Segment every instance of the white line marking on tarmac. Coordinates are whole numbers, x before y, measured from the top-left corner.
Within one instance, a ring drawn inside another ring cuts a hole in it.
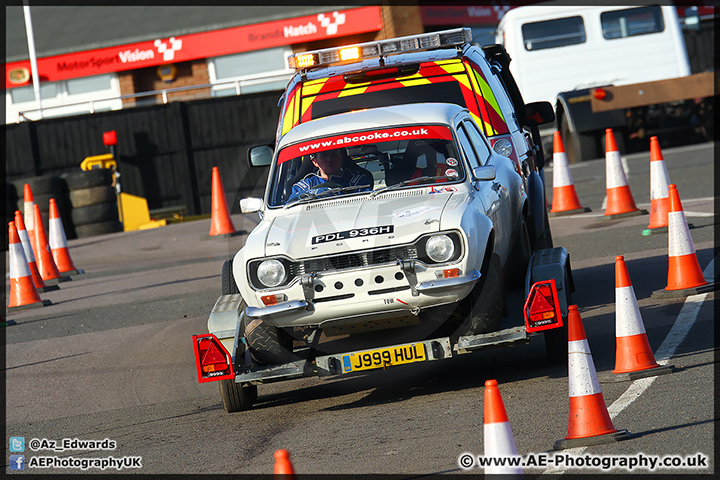
[[[675,323],[661,345],[655,353],[656,362],[664,366],[670,359],[687,335],[697,318],[700,309],[708,293],[688,296]],[[633,381],[626,391],[611,405],[607,408],[609,416],[613,419],[647,390],[657,377],[648,377]],[[578,456],[583,453],[588,447],[577,447],[565,450],[564,453]],[[542,472],[542,474],[561,474],[566,472],[566,468],[551,468]],[[713,274],[714,258],[702,273],[707,277]]]

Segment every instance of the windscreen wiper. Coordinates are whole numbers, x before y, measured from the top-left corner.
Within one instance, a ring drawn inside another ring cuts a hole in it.
[[[387,191],[395,190],[403,187],[415,182],[421,182],[431,180],[444,179],[448,179],[452,177],[445,175],[441,175],[439,176],[423,176],[416,178],[403,181],[399,183],[383,187],[379,189],[372,192],[370,196],[374,198],[376,196]]]

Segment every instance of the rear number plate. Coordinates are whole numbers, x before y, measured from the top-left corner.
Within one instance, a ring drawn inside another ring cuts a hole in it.
[[[342,355],[343,373],[381,368],[396,365],[418,362],[427,360],[424,343],[415,343],[380,349],[363,351]]]

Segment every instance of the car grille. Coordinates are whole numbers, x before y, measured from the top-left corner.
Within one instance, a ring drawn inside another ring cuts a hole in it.
[[[297,262],[293,266],[294,274],[299,275],[310,273],[317,273],[370,266],[375,266],[385,264],[395,264],[398,260],[417,259],[418,257],[417,247],[413,245],[408,246],[396,247],[354,253],[337,255],[321,258],[315,258]]]

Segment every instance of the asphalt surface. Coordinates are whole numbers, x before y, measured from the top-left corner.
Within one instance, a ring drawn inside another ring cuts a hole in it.
[[[271,474],[275,449],[289,449],[296,473],[400,473],[405,474],[482,473],[478,467],[466,472],[457,465],[461,453],[483,454],[484,381],[497,378],[519,454],[551,455],[553,444],[568,433],[568,368],[546,364],[542,336],[533,336],[529,344],[351,376],[308,378],[260,386],[258,401],[251,411],[229,414],[223,410],[217,384],[197,382],[190,336],[207,331],[207,317],[220,291],[221,264],[242,245],[244,237],[208,238],[209,220],[69,241],[75,265],[87,272],[40,296],[53,302],[51,306],[9,314],[6,334],[6,436],[26,439],[25,458],[52,456],[64,459],[142,457],[142,468],[124,471],[149,474],[211,473],[216,474]],[[574,460],[586,455],[707,455],[709,466],[656,470],[652,473],[714,473],[714,295],[653,299],[652,292],[665,288],[667,276],[667,234],[642,236],[648,215],[608,221],[603,219],[604,161],[593,161],[571,167],[581,204],[594,210],[588,214],[550,219],[555,242],[570,252],[576,289],[572,301],[579,306],[597,372],[608,372],[614,368],[614,256],[624,254],[652,349],[665,353],[677,372],[643,381],[602,383],[602,392],[616,428],[630,430],[630,440],[569,451]],[[705,144],[663,151],[671,181],[677,183],[702,269],[714,259],[713,146]],[[118,446],[112,451],[31,451],[30,442],[34,439],[114,440]],[[649,208],[649,154],[626,157],[631,189],[639,208]],[[237,214],[232,217],[236,230],[252,230],[253,221]],[[79,473],[69,468],[25,469],[26,473]],[[601,468],[559,468],[556,472],[605,473]],[[546,467],[530,467],[526,474],[554,471]],[[551,202],[552,168],[547,168],[546,177]],[[5,468],[8,473],[11,453],[8,449]],[[519,309],[515,295],[509,308]]]

